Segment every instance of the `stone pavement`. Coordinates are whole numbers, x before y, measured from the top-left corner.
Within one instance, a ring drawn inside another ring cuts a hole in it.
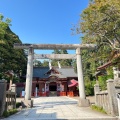
[[[2,119],[5,120],[50,120],[48,119],[55,120],[60,120],[58,119],[65,120],[76,120],[74,119],[81,120],[117,120],[117,118],[104,114],[91,110],[91,108],[87,107],[79,107],[77,104],[77,100],[72,98],[66,97],[39,97],[34,99],[34,107],[30,109],[24,109],[17,113],[7,118]]]

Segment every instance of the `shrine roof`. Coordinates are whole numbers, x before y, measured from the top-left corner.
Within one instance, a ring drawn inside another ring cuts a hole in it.
[[[100,66],[96,69],[99,70],[104,69],[113,64],[112,63],[111,61],[110,61],[106,63],[101,66]]]
[[[33,77],[46,78],[50,77],[48,76],[50,75],[45,75],[45,74],[49,69],[49,67],[33,67]]]
[[[66,77],[77,77],[77,73],[75,73],[74,68],[70,67],[64,67],[59,69],[58,67],[57,70],[61,73],[61,77],[65,76]]]
[[[64,67],[60,68],[56,67],[52,67],[60,73],[61,74],[56,74],[59,78],[63,78],[72,77],[77,77],[77,74],[75,72],[73,67]],[[33,70],[33,77],[46,78],[47,78],[51,75],[49,74],[45,74],[49,72],[47,71],[50,71],[49,67],[34,67]]]

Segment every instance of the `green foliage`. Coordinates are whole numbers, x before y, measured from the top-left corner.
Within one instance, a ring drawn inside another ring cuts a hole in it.
[[[105,82],[109,79],[112,79],[113,77],[113,75],[111,74],[109,75],[99,76],[98,79],[101,90],[106,90],[107,83]]]
[[[42,66],[42,65],[41,61],[35,60],[33,62],[33,66],[38,67]]]
[[[70,60],[59,60],[61,66],[70,66],[71,62],[70,64]],[[68,54],[67,51],[68,50],[55,50],[54,49],[53,54]],[[58,60],[52,60],[52,62],[51,62],[53,66],[58,66]]]
[[[95,57],[97,58],[97,62],[99,62],[103,64],[108,61],[109,58],[111,54],[110,53],[116,49],[116,50],[120,48],[120,40],[119,42],[120,36],[119,32],[120,30],[120,10],[120,1],[116,0],[110,0],[109,2],[106,0],[92,0],[94,1],[90,2],[89,6],[85,9],[81,15],[81,20],[79,24],[80,26],[78,30],[84,34],[84,35],[82,38],[82,43],[92,43],[97,44],[98,47],[96,53],[97,51],[97,56],[93,55],[93,59]]]
[[[85,9],[81,15],[81,19],[80,24],[79,22],[80,28],[79,26],[77,27],[81,29],[77,29],[85,35],[82,38],[82,43],[93,43],[97,44],[98,48],[97,52],[99,56],[95,56],[98,57],[98,62],[101,61],[99,62],[105,63],[110,55],[109,53],[113,50],[119,48],[120,46],[120,40],[119,42],[120,36],[119,32],[120,30],[120,10],[120,1],[116,0],[110,0],[109,2],[106,0],[92,0],[94,1],[90,2],[89,6]]]
[[[63,59],[59,60],[60,65],[63,66],[72,66],[72,60],[67,59],[65,60],[61,60]],[[51,53],[56,54],[68,54],[67,50],[58,50],[56,49]],[[51,65],[54,66],[58,66],[58,60],[54,59],[55,60],[51,60]],[[44,61],[42,66],[46,66],[44,65],[48,66],[49,63],[46,62],[48,61]],[[44,64],[44,62],[45,62],[45,63]]]
[[[48,60],[44,60],[42,64],[43,67],[48,67],[49,65],[49,61]]]
[[[16,104],[16,108],[19,108],[21,106],[21,102],[17,102]]]
[[[106,111],[102,108],[104,107],[100,107],[95,105],[91,105],[91,108],[94,110],[107,114]]]
[[[112,64],[117,66],[119,65],[115,63],[119,63],[120,58],[117,58],[113,60],[111,60],[112,53],[115,51],[118,51],[119,53],[120,47],[120,1],[118,0],[109,0],[109,3],[108,0],[90,0],[89,5],[85,10],[83,10],[79,24],[76,29],[72,29],[78,32],[76,33],[83,33],[82,39],[82,43],[85,44],[90,44],[92,43],[97,45],[97,48],[94,50],[82,50],[82,54],[83,70],[86,88],[86,94],[91,94],[92,89],[91,91],[89,88],[91,87],[91,83],[90,82],[94,80],[96,76],[95,77],[95,72],[96,72],[98,67],[108,62],[108,61],[112,61]],[[112,67],[106,68],[106,75],[105,76],[101,76],[97,79],[99,79],[99,83],[101,87],[102,90],[106,89],[106,80],[110,79],[108,78],[113,78],[113,72]]]
[[[12,110],[4,111],[2,116],[5,117],[7,117],[11,115],[16,113],[17,112],[19,111],[16,109],[10,109]]]
[[[96,81],[85,81],[85,92],[87,96],[91,96],[94,95],[94,83],[95,85]]]
[[[107,75],[103,76],[99,76],[98,79],[101,90],[106,90],[106,87]]]
[[[76,60],[72,60],[72,65],[74,69],[75,73],[77,73],[77,67]]]
[[[96,81],[95,78],[94,74],[96,70],[97,65],[96,62],[97,57],[94,57],[95,54],[93,50],[88,50],[90,51],[87,50],[83,50],[82,53],[82,57],[83,63],[82,61],[83,66],[83,70],[85,83],[85,89],[86,95],[94,95],[94,85]]]
[[[3,41],[6,30],[8,26],[9,25],[10,25],[11,20],[8,18],[7,17],[4,21],[4,17],[1,13],[0,16],[0,43],[4,44],[4,41]]]
[[[10,23],[10,19],[6,18],[8,19],[4,20],[4,16],[2,15],[0,15],[0,72],[1,76],[0,74],[0,79],[5,78],[7,77],[4,74],[5,72],[9,70],[13,70],[15,74],[17,74],[19,76],[21,70],[23,75],[24,74],[25,76],[26,72],[27,58],[24,52],[24,50],[16,49],[15,50],[13,46],[15,42],[16,43],[22,43],[17,35],[11,31],[10,26],[9,28]]]

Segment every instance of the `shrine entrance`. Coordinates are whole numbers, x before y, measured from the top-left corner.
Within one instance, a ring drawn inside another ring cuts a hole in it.
[[[53,85],[50,84],[49,87],[49,91],[57,91],[57,87],[56,83]]]
[[[27,71],[26,79],[25,96],[25,100],[23,101],[26,106],[31,107],[33,106],[33,101],[31,99],[31,90],[32,86],[33,72],[33,60],[34,58],[45,59],[73,59],[73,57],[76,59],[77,63],[77,71],[78,77],[79,93],[80,97],[79,99],[79,103],[78,101],[79,106],[84,107],[89,106],[89,100],[86,99],[85,90],[84,79],[83,77],[82,62],[81,50],[84,49],[91,49],[95,48],[95,45],[93,44],[24,44],[16,43],[15,45],[14,43],[14,48],[21,49],[28,49],[28,54]],[[48,54],[34,55],[34,49],[38,49],[51,50],[59,49],[64,50],[64,49],[71,50],[76,50],[76,54],[71,54],[73,55],[67,54]],[[51,86],[50,89],[55,90],[56,88],[55,86]]]
[[[49,96],[57,96],[57,86],[56,82],[53,82],[49,84]]]

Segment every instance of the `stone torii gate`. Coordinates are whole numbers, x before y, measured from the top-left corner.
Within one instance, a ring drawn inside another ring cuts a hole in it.
[[[78,76],[79,90],[79,94],[80,96],[78,104],[83,107],[89,106],[89,100],[86,99],[85,90],[85,88],[83,76],[82,64],[81,49],[94,49],[95,47],[95,45],[93,44],[25,44],[15,43],[14,46],[14,48],[19,49],[28,49],[28,54],[27,71],[26,79],[25,96],[25,100],[23,101],[25,105],[30,106],[28,107],[32,107],[33,105],[33,101],[31,99],[31,91],[32,85],[33,69],[33,58],[46,59],[70,59],[76,56],[77,62],[77,72]],[[34,49],[40,49],[44,50],[43,49],[47,50],[62,49],[76,50],[76,55],[72,54],[73,55],[69,54],[54,54],[44,55],[46,54],[38,55],[34,55]]]

